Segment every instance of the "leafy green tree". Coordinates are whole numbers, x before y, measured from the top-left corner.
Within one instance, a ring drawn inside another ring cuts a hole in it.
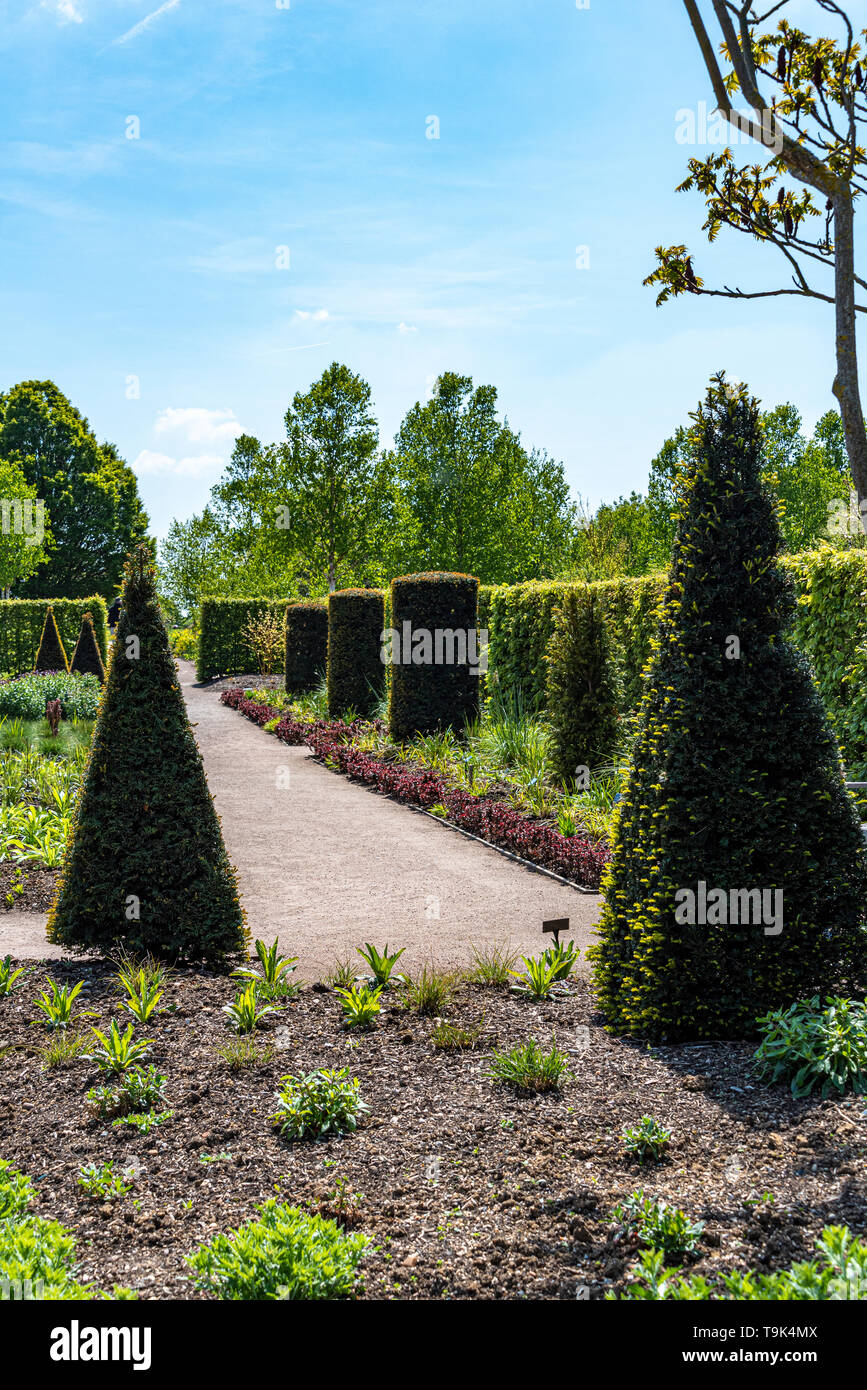
[[[375,536],[385,524],[390,495],[388,464],[378,454],[378,426],[371,409],[371,387],[347,367],[334,361],[306,393],[296,393],[285,417],[287,440],[277,451],[279,488],[278,512],[274,523],[286,554],[308,556],[311,579],[322,575],[329,593],[336,590],[339,578],[362,578],[374,552]]]
[[[627,786],[616,813],[598,942],[592,949],[596,994],[611,1027],[623,1033],[671,1039],[749,1036],[760,1014],[818,992],[830,994],[854,988],[865,964],[864,910],[867,903],[867,863],[858,813],[844,785],[840,753],[806,659],[785,637],[794,607],[792,582],[775,560],[780,540],[776,510],[761,480],[762,431],[757,402],[719,376],[695,416],[668,589],[639,715]]]
[[[497,415],[497,391],[492,385],[473,388],[472,379],[448,371],[437,380],[431,400],[410,409],[396,436],[393,456],[399,518],[393,562],[394,570],[449,571],[478,575],[484,583],[511,582],[559,574],[568,562],[577,520],[562,466],[536,450],[528,454],[517,435]]]
[[[21,581],[29,578],[46,559],[46,546],[50,541],[49,521],[42,501],[38,498],[36,488],[29,484],[23,470],[13,460],[0,458],[0,589],[3,597],[9,597],[11,588]]]
[[[658,286],[657,305],[683,293],[741,299],[792,296],[810,298],[833,305],[835,312],[835,373],[832,389],[840,407],[849,464],[859,503],[867,501],[867,434],[860,396],[856,335],[856,312],[867,312],[867,304],[855,301],[867,282],[856,273],[854,223],[858,197],[864,194],[867,169],[867,83],[863,69],[864,52],[844,7],[835,0],[817,0],[816,18],[823,23],[830,14],[836,23],[837,37],[811,37],[791,19],[790,0],[755,7],[746,1],[712,0],[719,31],[715,41],[707,31],[698,0],[683,1],[710,80],[718,110],[731,127],[765,147],[766,163],[738,164],[730,148],[689,161],[689,174],[677,191],[697,190],[705,198],[707,237],[712,243],[726,227],[780,252],[784,260],[785,284],[769,289],[709,288],[695,271],[685,244],[656,248],[658,267],[643,283]],[[722,52],[731,68],[724,74],[720,68],[717,53]],[[736,107],[738,93],[750,110]],[[773,15],[776,28],[764,27]],[[802,19],[798,3],[793,18]]]
[[[111,595],[120,580],[126,555],[146,535],[147,519],[139,500],[136,477],[111,444],[99,444],[87,422],[51,381],[25,381],[0,394],[0,457],[14,461],[45,506],[52,523],[47,561],[18,587],[20,597],[58,596],[79,597],[98,592]]]

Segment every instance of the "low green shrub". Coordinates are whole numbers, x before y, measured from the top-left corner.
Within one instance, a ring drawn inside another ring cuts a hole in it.
[[[51,673],[29,673],[0,685],[0,716],[30,721],[44,719],[46,702],[59,698],[64,719],[95,719],[100,696],[100,683],[95,675],[59,671]]]
[[[852,1089],[857,1095],[867,1091],[867,1005],[850,999],[830,998],[823,1009],[819,995],[806,1001],[796,1002],[788,1008],[771,1011],[757,1021],[763,1040],[754,1055],[760,1078],[769,1083],[784,1081],[790,1083],[792,1094],[798,1097],[808,1096],[818,1087],[822,1097]]]
[[[607,1300],[760,1301],[816,1301],[867,1300],[867,1243],[844,1227],[826,1227],[816,1242],[817,1260],[795,1264],[789,1269],[767,1274],[752,1271],[718,1275],[710,1280],[702,1276],[685,1277],[676,1270],[665,1267],[665,1255],[660,1249],[642,1252],[639,1268],[634,1272],[634,1281],[619,1295],[612,1292],[605,1295]]]
[[[614,1208],[611,1221],[620,1229],[622,1234],[634,1235],[645,1245],[670,1256],[685,1255],[694,1249],[704,1229],[704,1222],[692,1222],[683,1211],[660,1198],[645,1197],[642,1189],[629,1195],[625,1201]]]
[[[101,1164],[91,1163],[80,1166],[76,1182],[91,1199],[109,1201],[121,1197],[130,1191],[132,1184],[124,1181],[123,1177],[115,1172],[114,1161],[108,1161]]]
[[[321,1069],[307,1074],[283,1076],[281,1089],[276,1093],[277,1107],[270,1119],[283,1137],[291,1140],[314,1139],[354,1131],[368,1107],[359,1097],[360,1083],[357,1078],[350,1078],[347,1068],[337,1069]]]
[[[337,988],[336,992],[342,997],[344,1022],[347,1028],[369,1028],[382,1009],[379,1002],[382,986],[372,989],[365,983],[358,984],[354,982],[347,989]]]
[[[270,1200],[258,1209],[259,1217],[227,1235],[221,1233],[187,1257],[198,1287],[224,1300],[331,1300],[352,1297],[356,1287],[358,1265],[369,1242],[362,1234],[345,1235],[334,1222]]]
[[[649,1158],[658,1161],[666,1150],[671,1138],[671,1131],[667,1129],[654,1117],[644,1115],[638,1125],[624,1130],[622,1136],[626,1153],[642,1162]]]

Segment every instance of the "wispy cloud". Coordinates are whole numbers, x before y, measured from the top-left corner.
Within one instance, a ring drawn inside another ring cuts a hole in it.
[[[166,0],[164,3],[116,39],[112,41],[109,47],[122,45],[134,39],[162,15],[174,9],[180,4],[180,0]],[[61,0],[62,3],[72,3],[72,0]]]
[[[329,318],[329,313],[327,309],[323,308],[315,311],[307,311],[296,309],[295,313],[297,317],[303,320],[324,321]]]
[[[42,0],[43,7],[53,10],[63,22],[80,24],[83,20],[83,16],[75,0]]]
[[[178,435],[190,444],[209,444],[217,446],[232,443],[244,430],[232,410],[213,410],[192,407],[188,408],[167,408],[160,412],[154,426],[155,435],[163,435],[170,433]]]
[[[223,456],[206,454],[177,458],[158,452],[145,449],[140,452],[132,464],[133,471],[138,475],[167,476],[201,478],[218,473],[223,467],[225,463]]]

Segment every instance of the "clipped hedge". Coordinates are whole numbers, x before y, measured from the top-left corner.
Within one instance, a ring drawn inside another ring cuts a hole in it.
[[[867,550],[837,550],[826,543],[816,549],[785,558],[782,562],[794,581],[797,597],[791,639],[809,657],[816,682],[839,743],[850,780],[867,780]]]
[[[592,583],[534,582],[510,586],[483,586],[484,622],[480,608],[479,626],[490,630],[488,688],[497,683],[503,692],[520,688],[529,707],[546,709],[545,652],[554,629],[556,613],[566,595],[587,588],[599,594],[612,632],[623,685],[622,715],[634,715],[640,702],[642,680],[660,613],[667,576],[663,573],[636,578],[622,578]],[[797,604],[789,637],[808,658],[852,780],[867,780],[867,549],[839,550],[826,542],[814,549],[779,559],[795,585]]]
[[[370,589],[347,589],[330,594],[328,601],[327,687],[329,716],[335,719],[351,708],[362,718],[372,714],[383,693],[386,667],[381,657],[385,605],[382,591]]]
[[[391,625],[399,640],[392,647],[389,723],[391,737],[400,742],[422,733],[448,728],[461,732],[466,721],[477,717],[479,708],[479,674],[472,657],[478,653],[478,579],[463,574],[431,572],[395,578],[391,586]],[[453,634],[464,634],[463,661],[460,648]]]
[[[60,637],[67,652],[74,650],[85,612],[89,612],[93,620],[95,634],[102,659],[106,662],[108,645],[107,609],[104,599],[98,594],[87,598],[77,599],[50,598],[27,600],[16,599],[0,600],[0,673],[17,674],[34,668],[47,610],[52,605]]]
[[[281,618],[290,599],[205,597],[201,605],[201,625],[197,661],[197,679],[201,681],[224,675],[245,674],[258,670],[257,658],[242,633],[249,619],[273,612]]]
[[[556,612],[555,628],[548,647],[548,712],[552,727],[552,757],[555,774],[564,785],[571,786],[577,777],[579,787],[586,786],[578,774],[612,762],[618,751],[622,698],[620,674],[613,650],[611,630],[596,588],[590,585],[584,592],[569,591]]]
[[[286,692],[293,694],[302,694],[314,689],[326,670],[328,657],[328,610],[324,604],[313,602],[291,603],[286,609],[284,626],[285,636],[285,652],[284,671]]]

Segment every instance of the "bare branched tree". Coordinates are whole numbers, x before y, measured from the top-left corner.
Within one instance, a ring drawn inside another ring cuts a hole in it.
[[[780,0],[760,14],[750,0],[710,0],[719,34],[718,54],[731,67],[724,75],[697,0],[683,0],[711,82],[718,110],[736,129],[747,133],[772,153],[765,163],[738,168],[730,149],[688,162],[690,172],[677,191],[697,189],[706,199],[705,231],[712,242],[724,224],[774,246],[787,262],[792,282],[780,288],[748,292],[735,287],[708,288],[694,270],[686,245],[656,248],[658,267],[644,282],[659,286],[658,305],[683,292],[740,299],[799,296],[834,304],[836,319],[836,372],[832,389],[839,405],[853,482],[860,503],[867,503],[867,436],[860,398],[856,338],[856,314],[867,312],[867,303],[855,302],[859,291],[867,291],[867,282],[855,271],[854,216],[856,198],[867,190],[867,153],[861,141],[861,122],[867,120],[867,64],[848,17],[836,0],[814,0],[820,10],[833,17],[840,30],[838,38],[811,38],[784,17],[790,0]],[[809,278],[817,266],[834,274],[821,290]],[[739,91],[750,110],[738,110],[733,101]],[[786,187],[787,176],[802,188]],[[774,18],[776,29],[763,29]]]

